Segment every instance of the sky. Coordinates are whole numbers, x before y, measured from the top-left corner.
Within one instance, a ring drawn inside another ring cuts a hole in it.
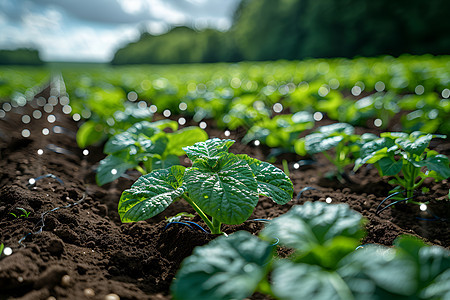
[[[20,47],[31,47],[39,49],[41,58],[46,61],[77,61],[106,62],[111,60],[116,50],[131,41],[136,41],[144,30],[154,34],[160,34],[165,32],[173,26],[186,25],[199,29],[207,27],[215,28],[223,31],[229,29],[233,13],[240,0],[0,0],[0,49],[12,49]]]

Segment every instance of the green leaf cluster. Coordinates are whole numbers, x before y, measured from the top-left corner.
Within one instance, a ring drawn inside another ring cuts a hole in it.
[[[314,132],[296,141],[295,146],[296,153],[303,156],[307,154],[311,155],[319,153],[323,153],[328,160],[336,166],[337,170],[337,177],[341,180],[344,173],[344,168],[348,165],[352,164],[359,155],[360,147],[367,142],[376,138],[376,136],[371,134],[364,134],[361,136],[354,133],[354,128],[352,125],[345,123],[336,123],[329,125],[320,127]],[[329,150],[334,150],[334,153],[333,153]]]
[[[355,171],[365,163],[375,165],[381,176],[394,176],[389,182],[397,187],[395,190],[401,190],[406,191],[406,197],[409,198],[413,197],[414,191],[421,186],[426,178],[434,178],[437,182],[450,177],[449,161],[448,157],[428,148],[431,140],[434,138],[446,138],[446,136],[430,134],[416,131],[410,134],[399,132],[390,132],[382,133],[379,138],[369,142],[363,145],[360,152],[360,156],[355,163]],[[413,202],[411,199],[407,201]]]
[[[254,140],[258,140],[263,143],[272,148],[280,148],[288,151],[292,151],[294,142],[298,138],[299,134],[307,129],[311,129],[314,125],[314,120],[311,114],[307,112],[301,111],[291,115],[278,115],[271,119],[267,118],[255,123],[247,132],[242,141],[244,144]]]
[[[237,232],[227,237],[221,236],[204,246],[195,248],[193,254],[184,260],[176,276],[171,288],[174,299],[180,300],[225,299],[243,299],[250,296],[256,291],[268,295],[276,299],[407,299],[447,299],[450,295],[450,251],[437,246],[427,246],[420,240],[410,237],[403,237],[397,240],[394,248],[376,245],[366,245],[355,249],[364,233],[362,226],[364,222],[361,216],[344,204],[331,205],[320,202],[309,202],[301,206],[294,206],[288,213],[273,220],[260,234],[261,239],[246,232]],[[280,258],[275,255],[273,239],[278,239],[280,245],[292,249],[293,254],[286,258]]]
[[[136,123],[126,130],[111,137],[104,146],[104,153],[109,154],[100,163],[97,169],[96,179],[99,186],[113,181],[121,176],[129,169],[134,168],[138,169],[141,173],[146,174],[153,170],[163,169],[179,163],[179,156],[184,154],[182,148],[193,144],[197,142],[206,140],[208,136],[206,132],[198,127],[188,127],[178,130],[178,123],[170,120],[162,120],[154,122],[143,121]],[[167,129],[174,131],[169,133],[165,131]]]
[[[257,160],[246,155],[236,155],[227,151],[235,141],[215,138],[183,148],[192,163],[192,167],[173,166],[169,168],[158,170],[142,176],[128,189],[123,192],[120,200],[118,209],[122,222],[130,222],[144,220],[152,217],[166,209],[176,199],[183,198],[188,202],[204,221],[213,233],[221,233],[221,224],[240,224],[248,219],[258,202],[259,195],[267,196],[279,204],[284,204],[291,200],[293,195],[293,184],[283,171],[268,163]]]

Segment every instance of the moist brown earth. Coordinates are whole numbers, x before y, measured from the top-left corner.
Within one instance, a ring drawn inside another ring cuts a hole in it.
[[[62,112],[62,105],[56,105],[51,113],[45,112],[39,102],[59,100],[58,89],[47,87],[24,107],[12,108],[0,122],[0,241],[13,250],[12,256],[2,256],[0,263],[0,299],[113,299],[106,296],[113,293],[123,299],[170,299],[169,287],[182,260],[190,254],[194,247],[206,244],[215,236],[181,225],[174,224],[166,228],[166,218],[182,211],[195,213],[184,201],[175,202],[165,211],[152,219],[135,223],[122,224],[117,213],[117,205],[122,191],[130,186],[139,175],[135,172],[128,172],[129,179],[122,178],[99,188],[95,183],[95,165],[103,158],[102,145],[89,147],[88,156],[76,145],[75,134],[79,124]],[[365,217],[367,234],[360,244],[375,243],[390,246],[399,235],[408,234],[422,238],[429,244],[450,248],[448,180],[437,183],[428,180],[424,185],[430,189],[429,193],[419,196],[418,200],[431,201],[428,212],[421,212],[416,205],[399,205],[376,214],[377,205],[387,196],[390,189],[387,178],[380,178],[374,168],[364,167],[349,175],[351,182],[343,183],[325,177],[333,169],[323,156],[318,156],[315,163],[294,169],[293,164],[303,158],[287,153],[274,162],[280,169],[282,159],[288,161],[290,176],[295,188],[294,200],[284,206],[276,205],[270,200],[262,197],[250,219],[272,219],[286,212],[294,205],[300,205],[307,201],[325,201],[329,197],[335,203],[345,203]],[[262,160],[266,160],[270,150],[264,146],[252,147],[236,142],[230,152],[245,153]],[[256,235],[264,226],[260,222],[248,221],[241,225],[223,227],[226,234],[244,229]],[[435,140],[430,147],[450,156],[450,142]],[[223,132],[214,128],[214,123],[209,121],[207,129],[210,137],[226,138]],[[11,213],[21,215],[18,206],[31,213],[28,217],[14,217]],[[239,141],[244,132],[236,131],[229,137]],[[30,186],[29,179],[49,174],[53,175],[38,180]],[[26,124],[21,120],[24,115],[31,116],[31,122]],[[38,120],[32,116],[37,109],[43,114]],[[21,135],[25,128],[31,132],[29,138]],[[255,294],[250,299],[266,299],[263,295]],[[193,221],[207,228],[197,216]],[[56,122],[48,122],[48,115],[55,116]],[[329,124],[330,120],[322,120],[317,126]],[[316,188],[305,192],[299,194],[304,187]],[[358,127],[358,133],[368,131]],[[182,158],[181,162],[188,165],[188,161]],[[429,212],[440,218],[436,220]],[[44,136],[45,128],[50,131]]]

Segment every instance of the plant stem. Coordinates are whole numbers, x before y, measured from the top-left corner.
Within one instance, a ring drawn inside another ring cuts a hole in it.
[[[409,198],[413,196],[415,184],[415,180],[417,175],[418,168],[416,168],[413,164],[409,163],[409,172],[410,176],[407,188],[407,198]],[[410,202],[409,200],[408,202]]]
[[[221,233],[220,230],[220,226],[219,228],[219,232],[216,232],[216,229],[214,225],[209,219],[206,215],[196,204],[190,197],[185,194],[182,195],[182,196],[192,207],[199,215],[206,224],[210,230],[213,234],[217,233]]]
[[[290,176],[289,169],[288,165],[287,160],[283,159],[282,162],[283,167],[284,171],[284,172],[288,177]]]
[[[221,221],[220,223],[217,219],[213,218],[212,217],[212,221],[214,228],[214,233],[213,231],[210,233],[216,234],[220,234],[222,233],[220,229],[221,227]]]
[[[276,299],[277,299],[273,293],[271,288],[270,284],[266,278],[264,278],[258,285],[256,289],[256,291],[257,291],[263,294],[268,295],[273,298]]]
[[[142,167],[138,165],[138,166],[135,167],[135,169],[139,171],[142,175],[146,175],[147,173]]]

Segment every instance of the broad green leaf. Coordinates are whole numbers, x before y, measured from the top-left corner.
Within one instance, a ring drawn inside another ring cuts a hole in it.
[[[389,138],[394,140],[398,138],[407,138],[410,136],[406,133],[402,132],[384,132],[380,134],[380,137],[385,138]]]
[[[156,122],[141,121],[132,125],[131,127],[127,129],[127,133],[128,132],[134,135],[139,135],[141,134],[146,136],[149,137],[153,136],[156,132],[159,132],[159,128],[155,125]]]
[[[361,238],[363,234],[362,225],[362,216],[349,208],[347,204],[328,204],[321,202],[308,202],[301,206],[295,206],[287,213],[273,220],[261,233],[264,238],[278,237],[282,245],[296,249],[302,252],[306,252],[319,245],[323,245],[329,242],[336,237],[341,236],[357,239]]]
[[[392,158],[390,157],[382,157],[378,162],[379,165],[382,172],[382,175],[387,176],[392,176],[398,174],[401,170],[403,165],[403,161],[402,160],[396,161]]]
[[[301,156],[305,156],[307,153],[306,149],[305,148],[305,139],[304,138],[297,140],[294,144],[294,149],[297,154]]]
[[[239,231],[227,237],[223,236],[217,238],[205,246],[195,248],[192,255],[183,261],[180,269],[176,275],[173,283],[171,289],[174,299],[193,300],[218,300],[241,299],[251,296],[256,289],[259,283],[268,273],[269,263],[272,256],[273,248],[271,245],[244,231]]]
[[[80,148],[85,148],[85,147],[93,144],[102,140],[105,135],[103,125],[98,123],[94,121],[89,120],[82,124],[78,130],[76,136],[77,143]]]
[[[434,171],[439,174],[444,178],[448,178],[450,177],[450,173],[449,160],[447,156],[440,154],[434,156],[428,157],[425,160],[416,162],[419,166],[423,166],[427,167],[428,170],[433,171]]]
[[[276,263],[273,271],[271,275],[273,281],[272,288],[273,292],[279,299],[288,300],[308,299],[327,300],[338,299],[342,300],[353,299],[353,296],[349,288],[336,272],[331,272],[321,268],[319,266],[292,262],[287,260],[283,260]]]
[[[192,127],[187,127],[170,134],[168,136],[169,141],[166,150],[168,153],[166,154],[173,154],[171,155],[181,156],[185,154],[183,147],[191,146],[198,142],[202,142],[208,140],[208,134],[204,130],[200,128],[195,126],[190,126]]]
[[[250,157],[244,154],[245,155],[238,155],[238,157],[245,160],[251,168],[256,180],[258,184],[258,190],[259,194],[266,196],[271,199],[278,204],[283,205],[292,200],[293,194],[293,185],[290,179],[283,171],[269,163],[260,161],[256,159]]]
[[[420,295],[423,299],[450,299],[450,269],[448,269],[448,270],[437,276],[433,282],[429,285],[423,289]]]
[[[415,265],[409,261],[396,258],[396,250],[391,248],[375,245],[367,245],[355,251],[346,257],[339,263],[339,267],[337,271],[348,284],[357,299],[373,299],[370,297],[377,297],[375,299],[401,299],[400,296],[408,296],[413,295],[417,287],[415,270],[416,271]]]
[[[139,136],[138,140],[138,144],[141,146],[142,150],[143,151],[150,154],[155,154],[164,155],[167,147],[168,142],[168,138],[166,133],[162,132],[160,132],[149,138],[144,137],[146,136]]]
[[[167,128],[172,130],[175,131],[178,129],[178,124],[176,121],[165,119],[161,120],[160,120],[150,123],[152,124],[151,126],[160,130],[163,130]]]
[[[379,151],[385,148],[386,148],[385,153],[390,148],[395,145],[395,144],[393,140],[389,138],[380,138],[366,143],[361,147],[360,153],[360,157],[362,161],[361,165],[362,164],[366,163],[366,162],[378,153],[380,153]]]
[[[211,216],[221,222],[228,224],[239,224],[247,220],[253,211],[258,201],[258,186],[251,169],[245,161],[230,153],[223,153],[222,156],[209,159],[200,158],[196,160],[191,168],[186,171],[185,178],[185,183],[190,197],[206,214]]]
[[[196,143],[192,146],[184,147],[183,150],[187,153],[188,158],[194,161],[198,158],[212,158],[217,156],[224,152],[228,152],[228,149],[234,144],[235,140],[212,138],[214,139],[209,139],[203,142]]]
[[[165,210],[173,201],[184,193],[185,189],[182,185],[185,168],[182,166],[173,166],[170,168],[154,171],[146,175],[141,176],[131,187],[123,192],[119,202],[118,210],[122,223],[145,220],[154,216]]]
[[[157,156],[151,157],[152,169],[153,170],[163,169],[168,168],[175,165],[179,165],[180,164],[180,160],[178,156],[174,155],[169,155],[162,159],[159,159]]]
[[[426,135],[418,138],[419,139],[413,140],[406,138],[400,138],[396,140],[396,143],[403,149],[407,152],[412,154],[415,155],[420,156],[425,150],[428,146],[430,142],[433,137],[431,133]]]
[[[99,167],[97,168],[96,181],[99,186],[113,181],[123,175],[127,170],[132,168],[136,166],[138,162],[127,161],[122,158],[118,156],[112,155],[108,155],[107,157],[100,161]]]
[[[129,132],[124,132],[117,134],[110,138],[105,145],[104,149],[104,153],[108,154],[112,154],[120,151],[130,146],[135,144],[137,142],[135,136]]]
[[[352,125],[345,123],[337,123],[329,125],[320,127],[318,130],[319,130],[319,132],[329,136],[335,133],[343,133],[346,135],[352,135],[354,132],[354,128]]]
[[[428,246],[423,241],[411,236],[403,236],[395,241],[395,244],[399,250],[399,257],[402,259],[408,260],[416,266],[415,277],[417,289],[423,288],[433,283],[436,277],[450,269],[450,251],[444,248],[437,246]]]
[[[322,133],[313,133],[305,137],[305,149],[307,153],[312,154],[319,153],[333,148],[337,146],[344,138],[343,136],[328,136]]]

